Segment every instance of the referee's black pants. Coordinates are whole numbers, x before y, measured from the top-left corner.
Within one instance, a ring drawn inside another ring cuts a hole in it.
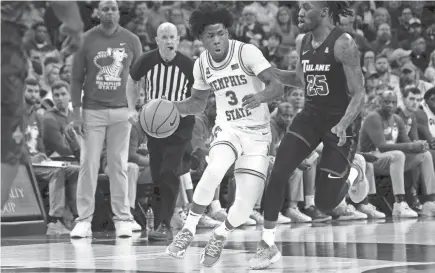
[[[170,223],[175,207],[180,185],[179,176],[190,171],[190,162],[189,157],[192,150],[191,143],[192,133],[195,121],[195,116],[188,116],[181,119],[178,129],[170,136],[166,138],[154,138],[148,135],[148,140],[147,145],[149,150],[151,174],[154,185],[154,192],[152,205],[155,217],[155,229],[162,223],[166,224],[169,228]]]

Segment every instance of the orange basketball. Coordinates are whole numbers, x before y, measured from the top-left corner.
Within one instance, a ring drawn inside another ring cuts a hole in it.
[[[139,122],[143,130],[149,135],[155,138],[164,138],[168,137],[174,133],[177,129],[179,125],[180,121],[180,116],[179,112],[174,103],[168,100],[164,99],[154,99],[145,104],[141,110],[139,114]]]

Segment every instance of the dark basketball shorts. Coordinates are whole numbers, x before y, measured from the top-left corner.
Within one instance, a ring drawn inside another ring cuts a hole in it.
[[[341,117],[327,116],[323,115],[307,110],[303,110],[295,117],[289,129],[290,133],[291,133],[303,141],[313,150],[322,142],[324,146],[318,167],[321,170],[326,171],[336,176],[347,177],[358,145],[359,130],[361,125],[361,120],[359,117],[347,130],[347,142],[342,146],[338,146],[339,138],[331,132],[331,129],[340,121]]]
[[[1,162],[13,165],[25,162],[24,133],[23,115],[24,111],[23,106],[23,95],[25,87],[25,81],[27,74],[27,61],[23,53],[18,46],[10,43],[2,43],[1,48]]]

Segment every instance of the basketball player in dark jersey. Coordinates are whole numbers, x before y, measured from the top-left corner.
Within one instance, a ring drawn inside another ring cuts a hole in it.
[[[25,53],[22,49],[22,38],[27,29],[26,24],[25,13],[30,3],[27,1],[2,1],[1,4],[1,193],[1,209],[7,201],[10,188],[17,174],[19,164],[26,162],[26,155],[24,146],[23,101],[24,83],[27,76],[27,59]],[[83,29],[83,25],[78,8],[75,2],[63,1],[52,1],[51,4],[56,15],[63,23],[60,29],[64,34],[69,35],[64,44],[68,51],[73,52],[78,49],[81,43],[81,34]]]
[[[305,107],[294,119],[278,150],[274,166],[264,200],[264,215],[265,219],[262,239],[259,243],[255,257],[250,260],[250,267],[256,269],[262,269],[279,260],[281,255],[274,242],[276,222],[284,197],[284,188],[291,174],[310,153],[322,142],[324,146],[316,178],[316,185],[315,204],[322,212],[327,213],[333,210],[345,197],[350,186],[347,180],[357,145],[360,115],[363,105],[365,92],[364,88],[358,48],[352,37],[339,28],[334,26],[333,19],[338,19],[339,15],[346,16],[351,14],[346,1],[324,2],[300,2],[299,21],[299,27],[306,33],[301,43],[296,46],[301,58],[295,72],[277,70],[277,75],[285,85],[304,86],[305,90]],[[257,103],[255,97],[251,97],[244,102],[247,107],[255,107]]]

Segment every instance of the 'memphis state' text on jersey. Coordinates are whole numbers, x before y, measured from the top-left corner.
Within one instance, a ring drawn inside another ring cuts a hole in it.
[[[234,126],[249,127],[264,127],[269,126],[270,116],[269,110],[265,102],[258,107],[253,109],[246,109],[242,107],[242,101],[243,97],[249,94],[254,94],[263,91],[265,87],[264,83],[256,76],[264,70],[270,67],[270,63],[266,60],[260,50],[253,45],[243,43],[230,39],[228,55],[222,63],[215,63],[208,51],[204,51],[194,64],[194,75],[195,81],[193,87],[198,90],[203,90],[210,89],[215,93],[217,111],[216,124],[226,124]]]
[[[306,109],[311,109],[324,115],[344,115],[349,104],[351,97],[348,89],[346,77],[344,72],[343,65],[335,59],[334,52],[334,47],[337,39],[345,32],[338,27],[335,27],[323,43],[318,48],[314,49],[312,45],[312,32],[308,33],[303,37],[300,54],[300,60],[304,74],[305,84],[305,105]]]

